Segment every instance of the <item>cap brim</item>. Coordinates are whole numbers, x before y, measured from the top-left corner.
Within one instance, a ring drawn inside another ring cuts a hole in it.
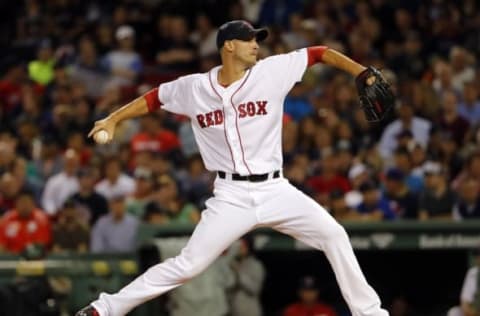
[[[261,42],[267,38],[269,33],[267,29],[263,28],[259,29],[255,29],[254,31],[257,42]]]

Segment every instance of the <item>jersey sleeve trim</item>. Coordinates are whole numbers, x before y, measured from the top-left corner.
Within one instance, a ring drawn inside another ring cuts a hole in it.
[[[308,60],[307,66],[311,66],[319,62],[323,62],[323,56],[324,52],[329,48],[326,46],[313,46],[307,48]]]
[[[146,101],[149,112],[152,112],[156,110],[161,107],[162,104],[159,97],[159,90],[158,88],[154,88],[144,94],[144,97]]]

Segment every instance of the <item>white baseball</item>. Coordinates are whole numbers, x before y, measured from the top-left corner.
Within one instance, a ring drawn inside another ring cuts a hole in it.
[[[103,144],[107,143],[109,137],[108,132],[104,130],[99,130],[101,131],[96,132],[94,136],[94,140],[99,144]]]

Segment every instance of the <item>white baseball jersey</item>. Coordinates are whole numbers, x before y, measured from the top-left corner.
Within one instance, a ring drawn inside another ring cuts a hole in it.
[[[194,134],[206,167],[209,171],[222,171],[244,175],[253,174],[261,174],[281,169],[282,161],[281,134],[284,98],[296,82],[300,81],[306,69],[308,58],[306,48],[289,53],[273,56],[262,60],[245,72],[244,77],[225,88],[217,82],[219,66],[206,73],[189,75],[167,83],[161,84],[158,90],[162,109],[175,113],[186,115],[191,118]]]

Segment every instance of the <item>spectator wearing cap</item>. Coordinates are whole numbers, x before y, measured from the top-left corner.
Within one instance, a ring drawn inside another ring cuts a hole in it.
[[[118,27],[115,33],[115,37],[118,45],[116,49],[107,53],[103,59],[102,64],[109,72],[112,76],[112,83],[120,85],[131,85],[135,83],[140,73],[143,69],[143,64],[140,55],[135,50],[135,31],[130,25],[123,25]]]
[[[45,86],[53,80],[54,76],[54,67],[55,61],[53,57],[53,51],[51,41],[47,39],[40,41],[37,50],[37,59],[32,61],[28,65],[28,72],[31,79],[37,83]]]
[[[112,253],[131,252],[135,250],[136,237],[140,219],[126,212],[125,196],[121,195],[118,196],[113,196],[109,201],[109,214],[103,215],[92,228],[90,248],[93,253]]]
[[[352,189],[345,194],[345,199],[346,205],[350,208],[355,209],[359,206],[362,201],[362,194],[359,189],[362,184],[372,181],[372,176],[371,171],[365,164],[360,162],[361,163],[356,163],[351,166],[347,173],[349,182],[350,182]]]
[[[111,156],[113,157],[106,157],[103,170],[104,174],[104,178],[96,184],[95,189],[96,192],[103,196],[108,200],[115,196],[127,196],[133,193],[135,189],[135,180],[126,174],[122,172],[122,164],[119,158]]]
[[[135,189],[132,195],[127,197],[126,201],[126,205],[127,213],[132,215],[138,218],[142,218],[144,214],[146,204],[151,201],[153,197],[154,187],[154,176],[153,172],[149,169],[144,167],[137,167],[134,172],[135,185]]]
[[[300,316],[315,315],[336,316],[337,314],[333,307],[319,300],[319,291],[316,279],[312,276],[305,276],[300,280],[298,290],[299,301],[290,305],[286,307],[282,315],[285,316]]]
[[[459,189],[458,198],[453,208],[453,216],[455,220],[477,219],[480,218],[480,187],[479,180],[475,178],[469,178],[463,182]]]
[[[400,147],[395,150],[394,155],[394,166],[402,172],[405,176],[405,183],[411,192],[418,193],[422,190],[424,185],[423,178],[413,173],[412,168],[412,162],[410,153],[408,149],[404,147]]]
[[[388,199],[373,182],[369,181],[364,183],[359,186],[359,191],[362,195],[361,203],[355,208],[358,213],[357,218],[362,220],[371,221],[391,220],[396,218],[396,214],[392,209],[390,205],[390,201]]]
[[[68,149],[64,155],[64,164],[62,172],[50,177],[46,183],[42,198],[42,204],[45,211],[50,215],[54,215],[62,207],[64,202],[72,195],[78,191],[79,187],[77,173],[79,166],[79,156],[74,150]]]
[[[69,199],[64,204],[61,210],[59,211],[57,220],[53,228],[53,240],[52,251],[57,252],[85,252],[88,250],[90,233],[88,224],[83,220],[78,210],[78,204],[73,200]]]
[[[15,253],[19,253],[23,251],[30,245],[40,245],[44,247],[49,247],[52,237],[51,224],[47,215],[40,209],[36,207],[34,200],[33,193],[24,189],[17,196],[14,208],[6,212],[0,219],[0,250]]]
[[[429,139],[431,124],[429,121],[414,115],[414,111],[410,101],[407,99],[403,99],[398,106],[398,114],[399,118],[387,125],[380,139],[379,148],[380,153],[384,159],[389,159],[392,155],[398,144],[397,137],[401,131],[410,130],[413,135],[415,140],[423,146],[427,146]]]
[[[419,201],[419,220],[436,219],[452,219],[452,212],[456,199],[456,194],[448,187],[445,171],[440,163],[432,161],[428,161],[423,165],[425,181],[425,188],[420,192]]]
[[[418,196],[409,189],[405,182],[405,175],[399,168],[391,168],[386,171],[384,185],[386,198],[390,200],[390,205],[397,218],[408,219],[418,219]]]
[[[100,216],[108,213],[108,203],[105,197],[94,190],[97,177],[93,168],[84,167],[78,171],[77,176],[78,177],[79,189],[70,199],[76,203],[77,208],[82,209],[82,214],[86,222],[93,226]]]

